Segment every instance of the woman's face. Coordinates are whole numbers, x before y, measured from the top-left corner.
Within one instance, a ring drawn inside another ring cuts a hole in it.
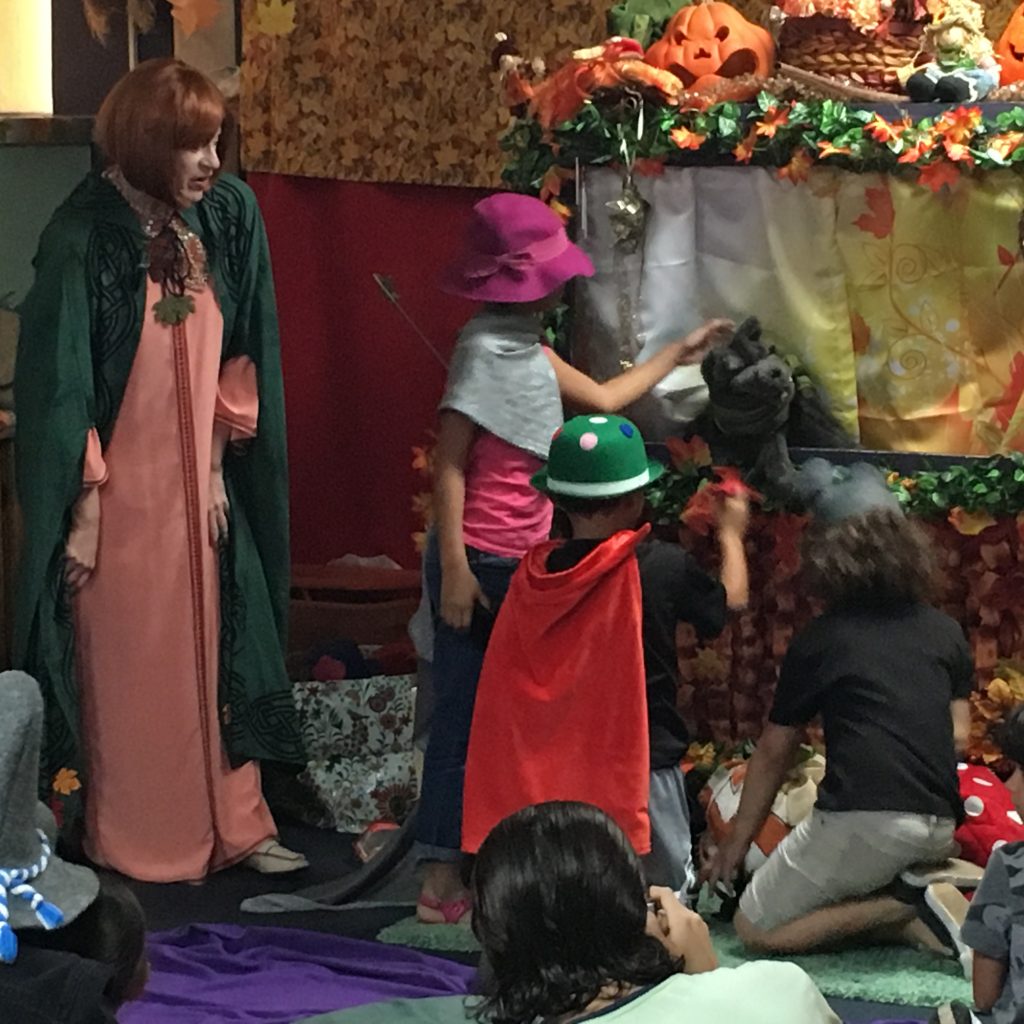
[[[221,135],[219,131],[205,146],[195,150],[179,150],[176,154],[173,195],[178,209],[185,209],[200,201],[213,183],[215,175],[221,164],[216,150]]]

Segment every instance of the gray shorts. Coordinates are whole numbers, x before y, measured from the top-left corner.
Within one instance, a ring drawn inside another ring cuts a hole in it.
[[[689,808],[686,795],[685,775],[679,767],[651,771],[650,778],[649,810],[652,847],[650,853],[642,858],[646,880],[649,885],[665,886],[675,891],[682,891],[684,899],[695,882],[692,854],[692,844]]]
[[[754,874],[740,901],[739,910],[755,928],[766,932],[829,905],[874,894],[892,883],[911,865],[938,863],[955,854],[954,820],[932,816],[883,811],[824,811],[817,808],[791,832]]]

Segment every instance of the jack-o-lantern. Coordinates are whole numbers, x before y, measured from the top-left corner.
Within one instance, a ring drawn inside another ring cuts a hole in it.
[[[1024,5],[1020,5],[1012,14],[995,47],[995,51],[1000,63],[1000,81],[1003,86],[1024,80]]]
[[[691,4],[680,9],[667,25],[664,35],[648,49],[646,59],[648,63],[671,72],[681,80],[687,90],[698,90],[727,80],[749,75],[768,76],[774,67],[775,47],[771,35],[767,30],[748,21],[732,6],[719,0]]]

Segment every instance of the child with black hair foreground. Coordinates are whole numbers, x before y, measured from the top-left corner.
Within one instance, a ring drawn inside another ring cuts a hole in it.
[[[29,949],[74,955],[87,963],[86,971],[99,979],[103,1005],[112,1012],[124,1004],[141,997],[148,979],[149,967],[145,949],[146,927],[144,912],[136,897],[126,885],[114,876],[100,874],[98,895],[91,905],[70,924],[55,931],[27,931],[21,937],[24,955]]]
[[[492,1024],[612,1022],[735,1021],[744,1024],[838,1024],[838,1020],[809,977],[793,963],[751,962],[734,969],[719,968],[705,923],[664,888],[646,888],[640,862],[625,835],[606,814],[588,805],[562,801],[527,808],[499,823],[482,845],[473,870],[473,930],[483,949],[483,1002],[476,1012],[479,1020]]]
[[[718,538],[722,556],[721,583],[704,574],[681,546],[649,539],[649,528],[637,529],[644,506],[644,488],[662,474],[663,466],[648,459],[640,432],[622,416],[600,415],[574,417],[553,438],[548,467],[534,477],[534,485],[558,503],[571,521],[572,539],[534,547],[517,571],[497,621],[484,663],[469,745],[463,830],[464,851],[474,853],[495,823],[525,806],[556,799],[579,800],[601,807],[625,830],[638,853],[647,854],[647,880],[677,890],[690,889],[693,879],[689,817],[681,761],[688,744],[687,731],[676,705],[678,679],[676,631],[679,622],[690,622],[703,638],[719,634],[729,609],[746,605],[748,582],[743,540],[748,518],[746,498],[725,498],[719,506]]]

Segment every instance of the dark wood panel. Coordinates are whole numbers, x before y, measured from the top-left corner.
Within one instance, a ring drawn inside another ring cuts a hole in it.
[[[129,68],[128,28],[124,16],[112,18],[109,38],[102,44],[91,35],[83,13],[82,0],[51,0],[52,6],[54,114],[59,115],[95,115],[108,91]],[[139,60],[173,54],[173,28],[169,5],[162,3],[157,6],[157,22],[152,32],[138,39],[137,48]]]

